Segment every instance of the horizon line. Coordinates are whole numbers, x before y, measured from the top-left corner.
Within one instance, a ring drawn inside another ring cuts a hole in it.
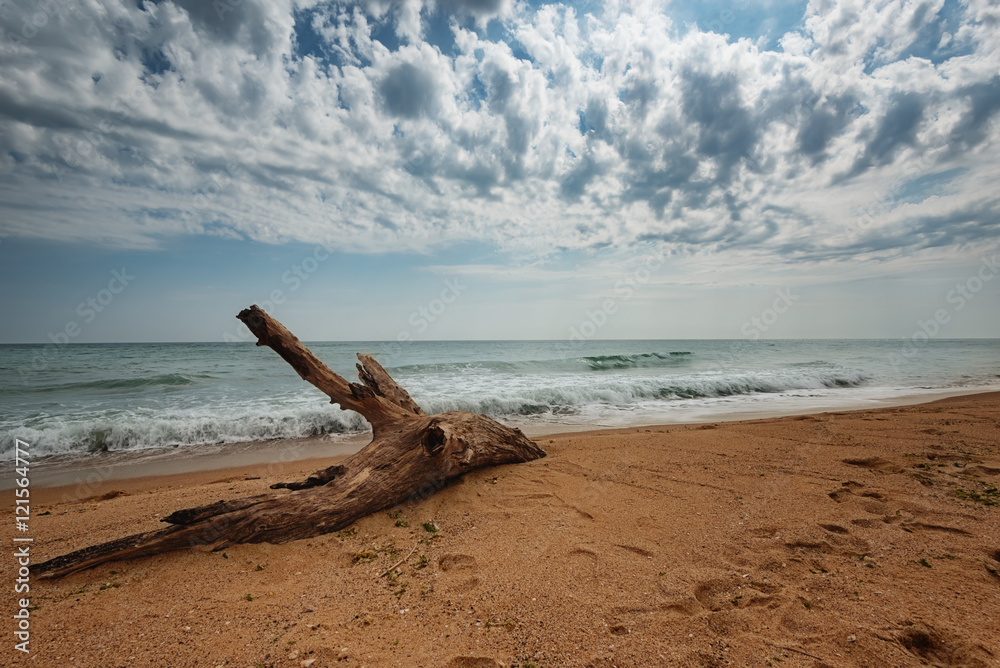
[[[303,343],[371,343],[403,345],[415,343],[468,343],[499,342],[552,343],[569,341],[574,342],[627,342],[650,341],[742,341],[747,343],[793,341],[898,341],[911,339],[913,335],[893,337],[833,337],[761,338],[755,339],[742,337],[730,338],[719,337],[683,338],[601,338],[575,339],[568,338],[548,339],[435,339],[420,340],[412,339],[403,342],[393,339],[298,339]],[[256,345],[257,341],[252,340],[239,341],[105,341],[60,343],[50,342],[0,342],[0,346],[44,346],[63,347],[99,345]],[[935,337],[926,341],[1000,341],[1000,337],[976,336],[967,337]]]

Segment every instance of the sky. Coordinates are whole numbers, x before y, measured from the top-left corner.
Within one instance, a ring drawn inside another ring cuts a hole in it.
[[[1000,337],[1000,159],[1000,7],[990,0],[649,2],[555,3],[502,0],[373,0],[357,3],[280,0],[3,0],[0,11],[0,343],[249,340],[234,315],[253,302],[262,305],[303,340],[720,338],[981,337]]]

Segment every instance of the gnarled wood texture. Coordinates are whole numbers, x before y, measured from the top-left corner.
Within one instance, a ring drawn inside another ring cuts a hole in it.
[[[458,411],[428,416],[371,356],[359,354],[358,372],[361,384],[348,382],[328,368],[287,329],[255,305],[237,315],[258,338],[258,345],[268,345],[292,366],[301,377],[328,395],[333,403],[362,414],[373,426],[373,440],[363,449],[340,464],[315,472],[303,481],[274,484],[271,489],[287,490],[176,511],[163,520],[172,526],[160,530],[138,534],[67,554],[36,565],[40,577],[57,577],[115,560],[135,558],[200,545],[215,551],[235,544],[266,542],[278,544],[340,530],[367,515],[410,499],[427,497],[449,480],[475,468],[528,461],[545,456],[545,452],[521,433],[480,414]]]

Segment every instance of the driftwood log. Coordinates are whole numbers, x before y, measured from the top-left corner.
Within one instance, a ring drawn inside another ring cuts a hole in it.
[[[115,560],[129,559],[193,547],[218,551],[234,544],[267,542],[277,544],[337,531],[374,512],[432,494],[447,481],[476,468],[535,460],[546,453],[517,429],[507,427],[483,415],[458,411],[428,416],[370,355],[359,354],[358,372],[362,384],[350,383],[329,369],[283,326],[255,305],[237,315],[258,339],[257,345],[269,346],[291,365],[300,376],[329,396],[332,403],[361,414],[371,423],[374,438],[367,446],[340,464],[316,472],[301,481],[271,485],[281,491],[175,511],[163,520],[171,526],[155,531],[137,534],[63,555],[37,565],[39,577],[58,577]]]

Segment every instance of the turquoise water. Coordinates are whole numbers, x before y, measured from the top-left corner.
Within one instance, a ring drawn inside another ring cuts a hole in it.
[[[486,413],[503,422],[535,430],[722,419],[749,411],[829,409],[924,392],[997,387],[1000,382],[1000,340],[924,340],[908,348],[899,340],[726,341],[722,340],[528,341],[412,342],[323,342],[307,344],[321,360],[350,380],[356,380],[355,352],[373,353],[428,413],[459,409]],[[304,381],[270,349],[242,343],[174,344],[0,345],[0,431],[0,454],[9,459],[15,437],[30,442],[35,457],[170,447],[199,447],[248,441],[364,432],[368,425],[356,414],[340,410]]]

